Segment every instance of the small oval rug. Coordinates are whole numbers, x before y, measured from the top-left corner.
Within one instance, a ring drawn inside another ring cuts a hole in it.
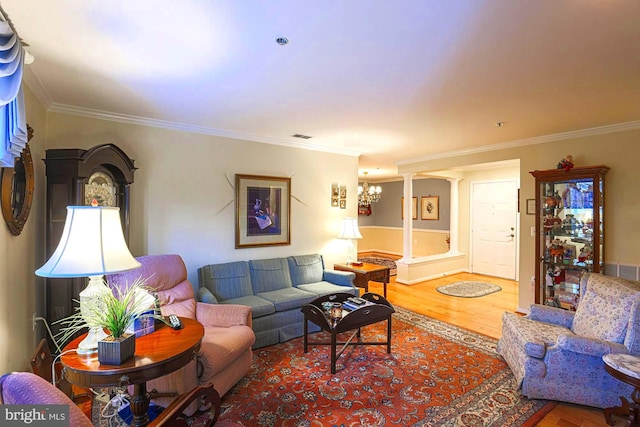
[[[452,296],[470,298],[479,297],[503,290],[500,286],[493,284],[483,282],[467,281],[463,281],[447,285],[437,287],[436,290],[441,293]]]

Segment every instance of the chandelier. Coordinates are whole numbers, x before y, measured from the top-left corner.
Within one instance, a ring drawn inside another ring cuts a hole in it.
[[[366,178],[368,172],[363,172],[365,176],[363,184],[358,186],[358,204],[361,206],[367,206],[371,204],[379,201],[381,197],[381,187],[373,185],[371,186],[367,183]]]

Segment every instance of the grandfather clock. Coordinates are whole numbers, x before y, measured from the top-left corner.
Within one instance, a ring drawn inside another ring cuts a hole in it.
[[[47,149],[45,160],[47,184],[46,207],[46,250],[45,259],[49,259],[55,250],[62,235],[68,206],[90,205],[94,198],[101,206],[119,206],[125,240],[129,242],[130,186],[133,182],[135,168],[133,159],[129,158],[122,150],[113,144],[97,145],[89,150],[79,149]],[[74,300],[79,300],[79,294],[86,286],[87,278],[56,278],[46,280],[46,317],[49,324],[74,313]],[[58,328],[54,328],[55,334]]]

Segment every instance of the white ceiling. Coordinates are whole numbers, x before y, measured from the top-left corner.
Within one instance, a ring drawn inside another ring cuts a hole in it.
[[[48,109],[270,143],[301,146],[359,155],[359,171],[370,171],[370,180],[386,178],[397,173],[397,163],[461,150],[617,124],[640,125],[640,0],[267,0],[259,1],[215,0],[0,0],[0,4],[35,57],[24,78]],[[274,40],[284,35],[291,43],[280,47]],[[291,137],[296,133],[314,136],[308,141]]]

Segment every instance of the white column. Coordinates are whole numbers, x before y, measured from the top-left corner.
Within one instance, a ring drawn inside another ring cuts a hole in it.
[[[403,230],[403,260],[409,262],[412,258],[412,241],[413,243],[412,232],[413,228],[412,223],[412,200],[413,194],[412,183],[413,174],[403,174],[404,180],[404,190],[403,194],[404,200],[404,207]]]
[[[460,178],[446,178],[450,183],[450,247],[449,252],[457,253],[459,249],[459,186]]]

